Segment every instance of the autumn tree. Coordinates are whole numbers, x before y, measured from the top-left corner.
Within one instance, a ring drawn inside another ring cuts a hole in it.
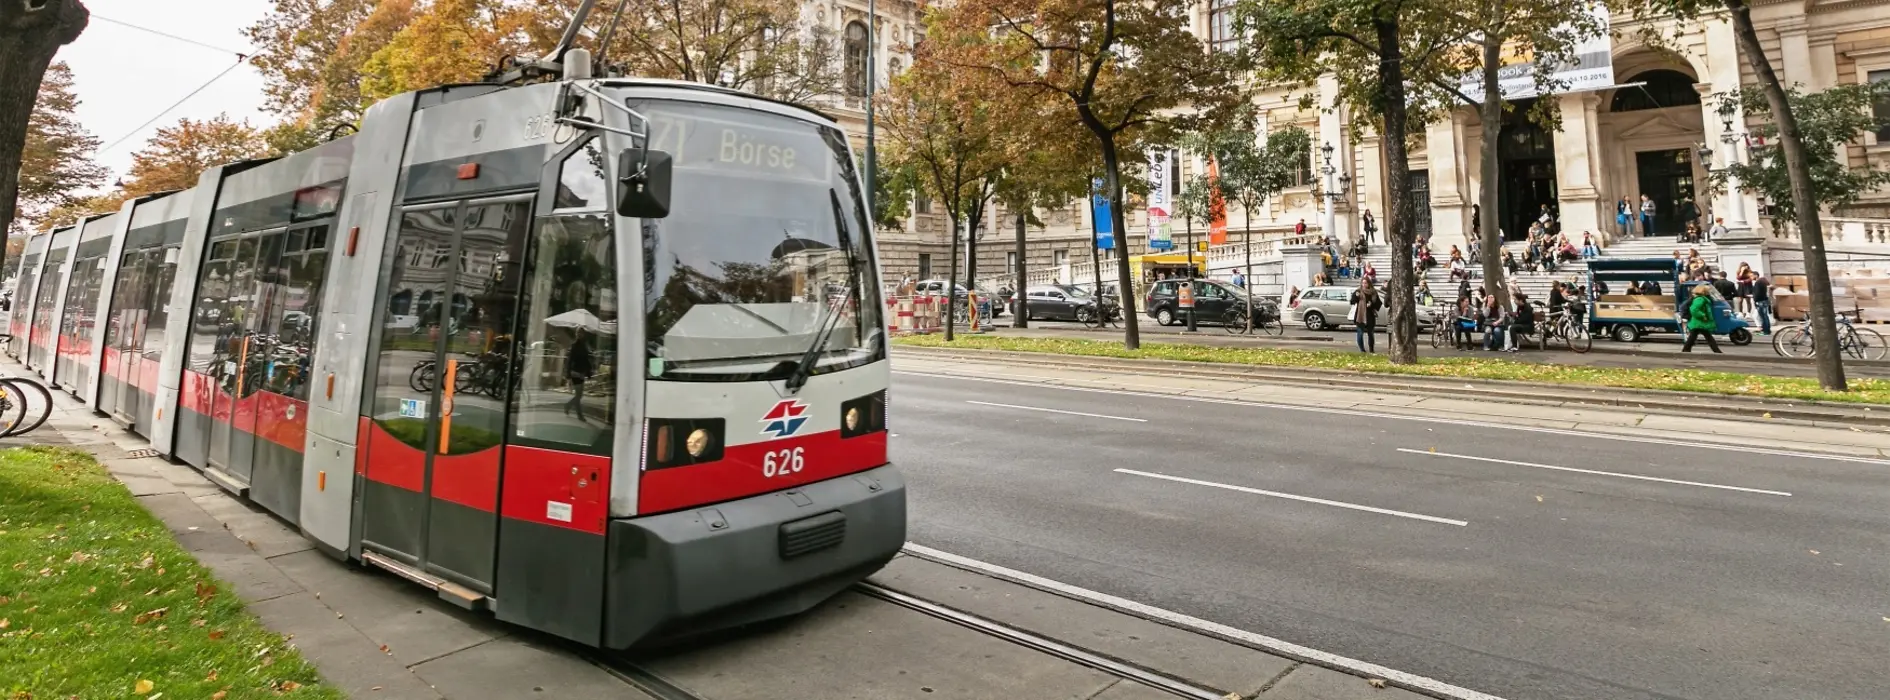
[[[1439,76],[1458,76],[1463,72],[1458,49],[1468,33],[1451,0],[1239,0],[1236,25],[1255,57],[1262,78],[1274,82],[1311,82],[1323,75],[1333,76],[1339,87],[1338,101],[1322,108],[1350,110],[1353,125],[1372,124],[1382,136],[1386,168],[1384,189],[1389,206],[1386,230],[1392,261],[1388,287],[1390,361],[1401,364],[1417,362],[1417,318],[1415,306],[1415,273],[1412,263],[1417,205],[1411,198],[1409,148],[1411,132],[1449,106],[1454,98],[1438,88]]]
[[[1742,57],[1754,73],[1757,83],[1748,89],[1761,96],[1778,141],[1777,152],[1782,157],[1790,196],[1791,210],[1800,239],[1809,297],[1809,312],[1819,384],[1826,390],[1845,391],[1847,383],[1840,355],[1835,310],[1822,227],[1818,186],[1813,171],[1816,158],[1808,147],[1806,131],[1800,122],[1789,91],[1772,64],[1751,17],[1751,4],[1746,0],[1635,0],[1625,3],[1649,17],[1668,16],[1681,23],[1696,22],[1724,13],[1731,25]],[[1649,22],[1647,32],[1658,32],[1659,23]]]
[[[1146,144],[1172,142],[1175,133],[1201,123],[1225,120],[1246,99],[1236,79],[1239,56],[1230,52],[1211,52],[1189,29],[1192,3],[1115,0],[961,0],[938,12],[941,19],[928,35],[927,47],[937,46],[943,62],[993,75],[1001,85],[1029,94],[1056,98],[1096,142],[1114,232],[1125,245],[1117,249],[1117,280],[1122,293],[1122,312],[1131,319],[1137,314],[1125,241],[1124,163],[1139,164]],[[1140,347],[1138,325],[1125,324],[1125,347]]]
[[[80,102],[73,90],[72,72],[64,62],[52,64],[40,86],[38,103],[30,118],[19,170],[19,211],[13,229],[17,234],[43,219],[54,208],[71,203],[84,191],[96,188],[104,183],[108,171],[91,159],[101,141],[77,123],[74,112]],[[28,226],[16,225],[24,221]]]
[[[833,30],[801,19],[802,3],[777,0],[623,0],[616,9],[596,12],[586,26],[595,42],[611,36],[609,47],[594,48],[607,69],[614,73],[706,83],[752,92],[788,102],[802,103],[840,93],[847,66],[842,60],[838,36]],[[536,37],[555,39],[577,3],[573,0],[557,0],[536,16]],[[865,84],[862,75],[852,77]]]
[[[144,148],[131,155],[132,163],[122,188],[130,197],[195,187],[202,173],[210,168],[259,157],[267,153],[258,131],[244,122],[231,120],[226,114],[205,120],[183,119],[171,126],[159,128]]]
[[[1008,117],[1002,140],[1005,163],[993,189],[993,199],[1012,214],[1015,258],[1013,298],[1015,302],[1013,326],[1028,328],[1028,264],[1027,227],[1045,225],[1034,214],[1039,209],[1066,207],[1070,201],[1087,198],[1098,157],[1091,139],[1062,104],[1044,96],[1015,91],[997,93],[1004,103],[1000,108]]]
[[[492,72],[506,56],[518,56],[531,50],[524,31],[533,11],[510,5],[502,0],[433,0],[360,67],[362,96],[376,100],[411,91],[455,83],[476,82]]]
[[[1218,188],[1224,198],[1240,203],[1245,220],[1245,277],[1252,278],[1252,213],[1264,205],[1265,201],[1294,184],[1302,164],[1311,161],[1311,135],[1302,128],[1292,127],[1273,132],[1262,145],[1252,129],[1252,115],[1243,110],[1243,118],[1228,126],[1191,135],[1182,143],[1191,151],[1213,157],[1218,165],[1218,178],[1207,194]],[[1253,309],[1251,282],[1243,285],[1248,309]],[[1246,331],[1251,332],[1255,314],[1248,313]]]
[[[1000,134],[1008,117],[977,96],[989,84],[978,81],[978,76],[938,61],[927,52],[921,50],[910,70],[894,78],[876,101],[879,123],[886,133],[881,162],[891,169],[909,168],[915,172],[920,186],[945,207],[950,223],[951,256],[948,280],[957,281],[960,241],[967,215],[989,198],[995,178],[1004,165]],[[946,313],[945,340],[955,339],[955,314]],[[955,290],[947,290],[948,304],[957,305]]]
[[[42,80],[58,50],[77,39],[89,23],[90,13],[80,0],[33,0],[0,3],[0,231],[12,231],[21,187],[19,179],[26,140]]]

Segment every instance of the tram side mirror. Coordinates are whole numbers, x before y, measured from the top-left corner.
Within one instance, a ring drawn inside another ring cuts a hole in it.
[[[663,151],[632,148],[622,152],[619,165],[618,212],[622,216],[640,218],[666,218],[669,212],[674,163],[671,155]]]

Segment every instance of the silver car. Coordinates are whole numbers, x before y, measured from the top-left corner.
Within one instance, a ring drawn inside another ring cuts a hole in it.
[[[1350,319],[1351,296],[1357,287],[1345,286],[1319,286],[1304,290],[1297,301],[1291,304],[1286,317],[1287,322],[1302,324],[1310,330],[1349,328],[1355,325]],[[1434,321],[1429,309],[1421,307],[1416,311],[1420,327],[1431,326]],[[1378,318],[1381,327],[1389,321],[1389,310],[1380,310]]]

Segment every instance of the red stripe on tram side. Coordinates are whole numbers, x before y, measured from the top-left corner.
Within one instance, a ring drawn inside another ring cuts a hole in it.
[[[254,392],[247,396],[233,399],[231,403],[230,420],[233,429],[257,437],[257,420],[262,392]]]
[[[611,458],[521,446],[507,446],[505,454],[501,515],[506,518],[600,535],[604,534],[608,518]]]
[[[137,386],[146,393],[156,395],[159,382],[160,363],[141,356],[137,360],[139,374]]]
[[[204,416],[211,416],[211,397],[210,378],[198,372],[186,370],[183,374],[180,389],[179,407],[186,410],[190,410]]]
[[[363,473],[367,479],[418,493],[423,492],[425,481],[425,452],[402,442],[387,432],[380,424],[364,418],[366,434],[365,448],[362,452],[366,463]]]
[[[875,468],[887,463],[887,437],[884,431],[843,439],[839,430],[800,437],[775,440],[726,447],[723,459],[712,463],[644,471],[640,482],[638,513],[647,515],[767,493]],[[764,464],[769,454],[773,452],[778,470],[783,458],[792,464],[797,448],[802,468],[797,472],[764,474]]]
[[[501,448],[494,447],[467,454],[440,454],[434,456],[431,489],[432,497],[466,506],[486,513],[497,513],[498,506]]]
[[[368,441],[370,437],[370,429],[371,419],[361,415],[358,419],[357,432],[355,439],[356,448],[355,455],[355,474],[365,477],[367,471]]]
[[[307,402],[271,392],[256,393],[256,428],[255,433],[257,437],[293,450],[301,454],[305,447],[307,416]]]
[[[120,352],[108,346],[103,349],[103,359],[102,376],[109,377],[115,379],[121,379],[117,370],[120,359]]]

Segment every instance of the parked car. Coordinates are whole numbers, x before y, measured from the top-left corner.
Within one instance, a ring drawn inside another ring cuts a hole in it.
[[[944,296],[944,291],[948,286],[953,289],[955,302],[960,303],[968,297],[966,289],[962,284],[953,283],[940,279],[929,279],[915,283],[914,294],[925,296]],[[980,289],[979,298],[991,300],[991,314],[993,318],[1003,316],[1005,304],[1000,302],[1001,295],[987,289]]]
[[[1081,321],[1093,317],[1097,307],[1095,299],[1082,290],[1064,285],[1037,285],[1026,288],[1027,308],[1030,320]]]
[[[1233,285],[1213,280],[1197,279],[1194,292],[1196,321],[1200,323],[1221,323],[1230,310],[1245,302],[1246,292]],[[1186,314],[1179,308],[1179,289],[1184,280],[1161,280],[1153,284],[1144,299],[1145,313],[1164,326],[1186,323]],[[1277,317],[1277,302],[1256,294],[1253,302],[1264,310],[1271,310],[1271,315],[1263,312],[1259,318]]]
[[[1349,316],[1351,308],[1350,298],[1356,288],[1349,286],[1319,286],[1303,290],[1298,298],[1291,303],[1286,320],[1290,323],[1299,323],[1311,330],[1326,330],[1350,327],[1354,325]],[[1416,311],[1419,327],[1429,327],[1434,321],[1429,309],[1420,306]],[[1389,308],[1379,311],[1378,320],[1381,327],[1389,323]]]

